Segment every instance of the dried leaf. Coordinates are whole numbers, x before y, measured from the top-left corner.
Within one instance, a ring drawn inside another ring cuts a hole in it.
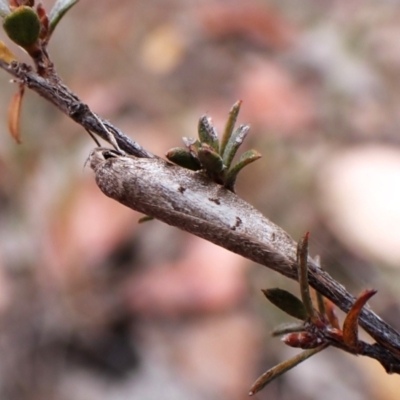
[[[239,173],[244,167],[257,160],[261,158],[261,154],[259,153],[255,150],[250,150],[246,152],[240,157],[240,158],[238,162],[228,173],[225,180],[224,186],[229,189],[233,190],[237,177]]]
[[[5,44],[1,41],[0,42],[0,59],[8,64],[9,64],[13,61],[15,61],[17,60],[15,56],[14,55]]]
[[[229,115],[224,131],[221,143],[220,150],[220,154],[223,154],[227,144],[229,140],[232,135],[234,127],[236,123],[242,102],[241,100],[238,100],[232,107],[229,113]]]
[[[166,154],[167,159],[175,163],[176,164],[188,169],[196,171],[201,169],[201,165],[197,158],[193,157],[192,153],[188,151],[188,150],[184,148],[180,148],[176,147],[169,150]]]
[[[318,292],[314,289],[317,304],[319,313],[324,316],[326,314],[324,298],[320,292]],[[317,254],[314,259],[319,269],[321,266],[320,258]]]
[[[249,397],[255,394],[264,388],[268,384],[273,380],[280,376],[286,372],[312,356],[323,350],[329,345],[324,344],[314,349],[307,350],[295,356],[290,359],[279,364],[269,370],[259,377],[249,390]]]
[[[313,304],[317,304],[317,308],[319,315],[324,316],[325,316],[325,312],[324,297],[318,292],[314,289],[315,288],[310,287],[310,293],[312,301]]]
[[[271,332],[271,336],[275,337],[290,333],[300,332],[304,331],[304,324],[302,323],[287,323],[278,326]]]
[[[8,124],[11,135],[17,143],[21,143],[20,134],[20,117],[22,101],[24,93],[24,85],[20,85],[18,92],[14,94],[11,101],[8,114]]]
[[[373,289],[366,289],[358,296],[356,300],[347,314],[343,324],[343,340],[345,344],[351,348],[356,349],[359,343],[358,336],[358,319],[361,311],[364,306],[371,297],[377,293],[377,291]]]
[[[61,19],[70,8],[78,2],[78,0],[57,0],[49,14],[50,28],[50,34],[52,33],[57,25],[60,21]]]
[[[199,138],[201,143],[205,143],[211,147],[214,151],[218,153],[219,151],[219,142],[217,133],[215,129],[210,122],[209,118],[205,115],[200,118],[198,126],[198,132]]]
[[[227,143],[222,156],[224,163],[229,170],[233,159],[237,151],[243,142],[250,128],[248,125],[240,125],[236,131],[232,134]]]
[[[309,285],[308,280],[308,247],[309,231],[304,236],[299,242],[297,248],[297,262],[299,266],[299,280],[300,286],[301,296],[304,306],[311,321],[316,321],[318,318],[314,309],[311,298]]]
[[[271,288],[273,289],[262,290],[267,299],[273,304],[286,313],[295,318],[302,320],[306,320],[308,315],[301,300],[289,292],[285,290],[278,288]]]

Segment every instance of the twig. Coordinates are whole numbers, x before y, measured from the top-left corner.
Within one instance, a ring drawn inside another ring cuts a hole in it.
[[[115,151],[104,149],[96,149],[91,153],[89,161],[96,175],[96,181],[102,191],[108,196],[133,209],[203,238],[274,270],[294,280],[298,280],[298,266],[296,262],[296,244],[287,233],[271,222],[250,205],[234,194],[200,174],[173,165],[155,156],[127,137],[107,121],[101,121],[114,136],[119,147],[132,156],[121,156]],[[88,106],[81,102],[78,97],[59,81],[49,81],[39,76],[24,64],[14,62],[10,65],[0,61],[0,66],[15,78],[46,99],[86,129],[109,141],[109,137]],[[400,373],[400,334],[369,309],[364,307],[359,318],[360,324],[378,343],[365,348],[365,354],[377,359],[389,373]],[[320,268],[314,260],[308,257],[308,275],[310,285],[344,311],[348,311],[356,299],[328,274]]]

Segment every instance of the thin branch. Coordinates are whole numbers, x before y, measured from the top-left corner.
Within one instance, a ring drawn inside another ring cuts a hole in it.
[[[101,124],[97,117],[90,109],[87,105],[82,102],[72,91],[53,75],[51,80],[43,78],[33,71],[31,67],[23,63],[14,62],[9,65],[0,59],[0,68],[4,69],[15,78],[20,83],[22,83],[50,102],[62,112],[86,129],[96,134],[104,140],[111,144],[109,134],[102,125],[104,125],[114,136],[119,148],[127,153],[137,157],[152,158],[157,157],[144,149],[137,143],[125,135],[117,128],[112,125],[109,121],[101,119]]]
[[[101,190],[108,196],[133,209],[203,238],[276,271],[294,280],[298,280],[298,266],[296,260],[296,244],[287,233],[267,219],[259,212],[230,191],[211,181],[201,174],[171,164],[157,157],[126,136],[109,122],[102,120],[107,129],[114,135],[119,147],[132,156],[121,156],[115,151],[104,149],[95,149],[90,156],[90,164],[96,175],[96,181]],[[107,141],[109,136],[86,104],[82,103],[76,95],[57,79],[47,80],[39,76],[26,65],[14,62],[10,65],[0,61],[0,66],[15,78],[40,95],[82,126]],[[360,324],[378,343],[365,349],[365,355],[376,358],[389,373],[400,373],[400,334],[369,309],[364,308],[359,318]],[[313,259],[308,258],[309,284],[346,313],[356,299],[319,266]]]

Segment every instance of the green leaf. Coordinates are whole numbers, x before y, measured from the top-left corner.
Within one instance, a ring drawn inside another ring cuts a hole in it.
[[[57,25],[68,10],[80,0],[57,0],[49,14],[50,29],[50,33],[52,33]]]
[[[300,299],[295,296],[287,291],[279,288],[271,288],[273,289],[262,290],[267,299],[273,304],[286,313],[293,317],[304,321],[307,319],[308,315],[304,306]]]
[[[216,152],[209,146],[203,143],[202,146],[198,150],[197,156],[202,166],[206,171],[209,176],[214,180],[219,183],[221,183],[218,178],[225,167],[219,154]]]
[[[218,153],[219,151],[219,144],[218,135],[215,128],[212,125],[208,117],[204,115],[200,118],[198,126],[198,132],[199,138],[201,143],[205,143],[211,147],[214,151]]]
[[[4,18],[3,25],[5,31],[11,40],[23,48],[27,48],[34,44],[38,40],[40,31],[40,20],[36,12],[31,7],[25,6],[20,6],[11,12],[8,16]]]
[[[241,100],[238,100],[232,107],[229,113],[229,116],[226,124],[225,127],[222,139],[220,149],[220,154],[223,154],[227,144],[229,140],[232,135],[234,127],[236,123],[242,102]]]
[[[0,0],[0,17],[4,18],[7,16],[11,13],[11,10],[9,6],[9,1],[7,0]]]
[[[224,186],[229,189],[233,190],[237,177],[239,173],[244,167],[253,162],[261,158],[261,154],[254,150],[250,150],[246,152],[240,157],[240,158],[238,162],[228,173],[225,180]]]
[[[173,148],[169,150],[166,154],[167,159],[178,165],[188,169],[196,171],[201,169],[201,165],[199,161],[195,158],[193,156],[186,148],[180,148],[176,147],[178,148]]]
[[[247,125],[240,125],[238,129],[233,133],[229,139],[222,156],[224,163],[229,170],[233,159],[237,151],[242,144],[248,132],[250,127]]]

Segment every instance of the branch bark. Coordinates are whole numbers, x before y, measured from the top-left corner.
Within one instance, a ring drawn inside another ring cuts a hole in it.
[[[33,71],[29,66],[15,62],[10,65],[0,60],[0,67],[55,106],[83,127],[110,143],[109,134],[104,127],[112,133],[120,148],[129,154],[124,156],[113,150],[98,148],[92,151],[89,157],[90,166],[94,170],[97,184],[106,195],[133,209],[203,238],[276,271],[291,279],[298,280],[298,267],[296,261],[296,244],[288,234],[270,221],[254,208],[234,194],[209,180],[200,173],[190,171],[171,164],[157,157],[126,136],[109,122],[98,118],[87,106],[58,79],[45,79]],[[364,308],[359,319],[360,325],[378,342],[366,349],[364,355],[377,359],[389,373],[400,373],[400,334],[368,308]],[[319,266],[313,259],[308,258],[309,284],[346,313],[356,299]]]

